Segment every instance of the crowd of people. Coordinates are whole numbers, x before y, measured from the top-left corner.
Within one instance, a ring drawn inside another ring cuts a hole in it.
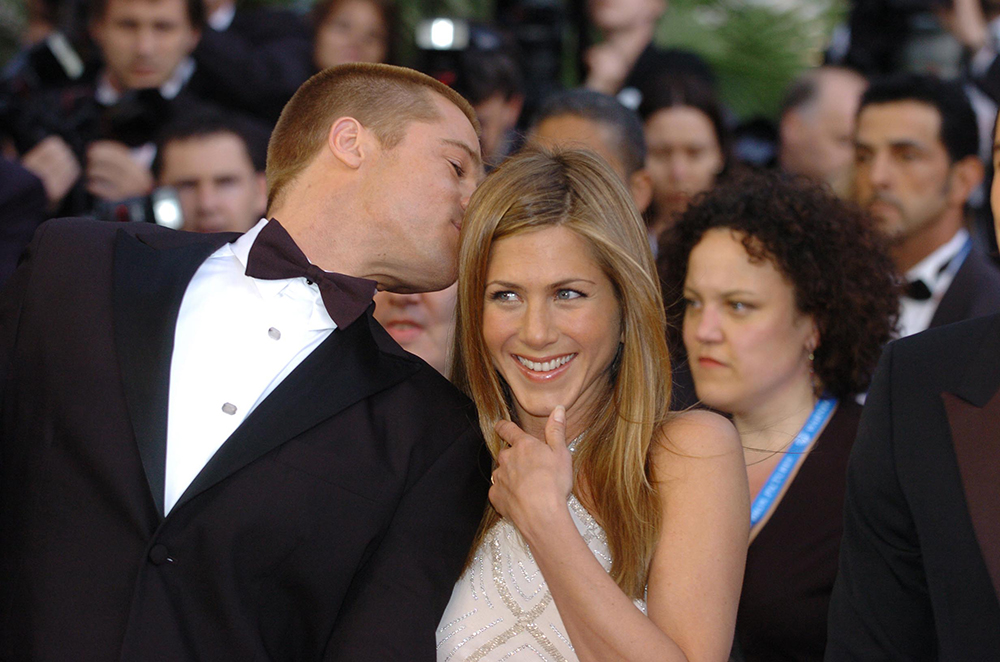
[[[59,32],[59,0],[32,3],[31,44],[7,67],[0,95],[0,539],[0,658],[14,660],[110,659],[425,660],[963,660],[1000,658],[1000,302],[1000,269],[991,220],[1000,218],[998,122],[1000,8],[975,0],[927,10],[966,56],[952,73],[904,70],[914,51],[886,51],[864,22],[882,11],[876,0],[855,2],[849,39],[789,85],[776,122],[772,160],[751,158],[710,66],[694,53],[653,44],[666,0],[590,0],[585,7],[596,41],[583,52],[580,86],[534,97],[515,38],[495,26],[475,25],[447,75],[400,66],[397,8],[388,0],[318,0],[307,15],[222,0],[94,0],[85,7],[86,38]]]

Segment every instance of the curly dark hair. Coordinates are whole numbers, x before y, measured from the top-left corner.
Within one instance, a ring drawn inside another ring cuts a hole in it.
[[[657,263],[673,342],[677,345],[684,311],[683,290],[690,254],[708,229],[727,228],[742,235],[742,243],[752,259],[769,259],[793,285],[797,310],[814,318],[820,335],[820,346],[815,350],[813,368],[825,389],[839,398],[865,391],[884,344],[889,341],[898,316],[899,285],[883,239],[868,216],[857,207],[840,201],[826,188],[805,179],[784,174],[746,171],[697,198],[660,240],[660,252]]]

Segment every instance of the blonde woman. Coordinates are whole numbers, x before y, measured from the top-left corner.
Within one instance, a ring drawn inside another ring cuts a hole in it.
[[[726,660],[731,646],[748,534],[748,486],[737,433],[725,419],[707,412],[669,413],[670,372],[660,292],[642,222],[620,180],[603,161],[586,151],[531,152],[512,158],[486,180],[470,202],[461,236],[455,380],[477,403],[481,426],[494,459],[490,501],[465,571],[456,586],[437,633],[439,660]]]

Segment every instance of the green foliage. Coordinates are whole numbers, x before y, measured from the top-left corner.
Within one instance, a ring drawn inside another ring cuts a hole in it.
[[[832,28],[847,15],[846,0],[673,0],[655,35],[657,43],[692,50],[704,56],[717,72],[722,99],[742,119],[758,116],[775,117],[785,88],[804,68],[818,64]]]
[[[26,13],[24,0],[0,0],[0,66],[4,65],[18,50],[22,33],[25,27]]]

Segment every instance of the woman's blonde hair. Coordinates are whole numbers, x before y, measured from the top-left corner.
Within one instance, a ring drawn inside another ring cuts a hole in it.
[[[607,533],[612,560],[611,576],[629,597],[642,597],[660,525],[660,506],[651,474],[650,455],[654,434],[668,417],[671,378],[661,294],[644,225],[623,183],[605,162],[591,152],[577,150],[555,151],[533,149],[507,160],[472,196],[465,218],[460,242],[454,380],[477,404],[481,428],[494,459],[505,444],[494,431],[495,422],[514,417],[510,389],[494,367],[483,337],[483,314],[487,270],[493,245],[506,237],[554,226],[569,228],[587,242],[597,263],[612,283],[620,306],[622,342],[609,370],[606,393],[574,455],[575,472],[585,480],[587,503]],[[473,550],[501,516],[488,504]]]

